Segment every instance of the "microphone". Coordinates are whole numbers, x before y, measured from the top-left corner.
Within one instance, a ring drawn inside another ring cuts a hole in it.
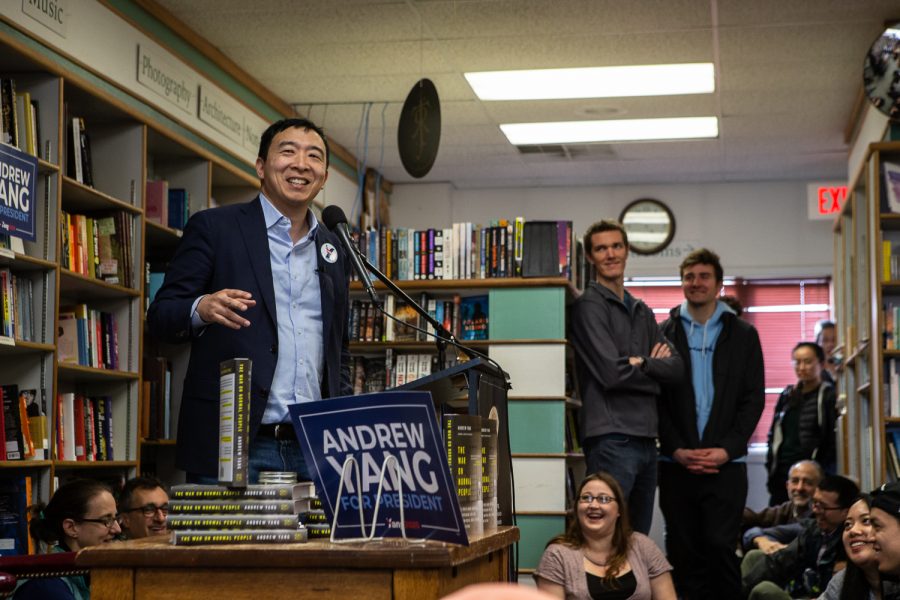
[[[349,258],[366,291],[376,305],[380,303],[368,272],[361,259],[357,248],[351,240],[348,228],[346,215],[338,205],[329,205],[322,211],[322,219],[326,227],[337,234],[345,251]]]

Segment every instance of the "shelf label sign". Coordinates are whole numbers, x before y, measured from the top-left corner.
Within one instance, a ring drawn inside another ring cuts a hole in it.
[[[36,181],[38,169],[37,158],[6,144],[0,144],[0,234],[18,237],[32,242],[36,240],[35,231],[35,214]]]
[[[316,480],[316,490],[330,524],[338,509],[338,520],[334,529],[335,539],[364,537],[359,521],[363,515],[367,535],[376,519],[375,536],[397,537],[401,535],[401,514],[408,537],[468,545],[468,539],[443,444],[443,439],[430,392],[392,391],[289,405],[289,409],[305,460]],[[338,498],[342,471],[346,459],[352,456],[359,467],[348,469],[342,492]],[[389,463],[382,488],[379,481],[383,465],[389,455],[396,459],[396,464]]]
[[[211,127],[239,144],[243,142],[244,130],[244,124],[242,112],[233,101],[207,86],[201,85],[199,99],[199,119]]]
[[[173,106],[177,107],[187,114],[191,114],[195,92],[199,85],[188,69],[176,65],[159,54],[148,52],[147,48],[138,44],[137,82],[146,88],[152,91]]]
[[[820,220],[824,219],[833,220],[836,215],[840,212],[847,198],[847,187],[845,183],[839,182],[822,182],[820,183],[812,183],[807,185],[808,207],[808,212],[810,220]]]
[[[64,38],[66,37],[66,23],[68,15],[68,0],[22,0],[22,12],[27,15]]]

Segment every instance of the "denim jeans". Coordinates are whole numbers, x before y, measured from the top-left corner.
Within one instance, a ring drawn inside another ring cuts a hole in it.
[[[583,443],[588,475],[602,470],[608,472],[619,482],[628,501],[628,507],[632,528],[640,533],[649,534],[652,521],[657,480],[657,459],[658,455],[655,438],[640,437],[614,433],[586,438]]]
[[[277,440],[273,437],[263,436],[258,436],[251,442],[249,451],[248,478],[249,483],[258,483],[260,471],[282,471],[297,472],[298,481],[314,480],[307,466],[298,440]],[[205,484],[217,484],[217,478],[188,472],[186,479],[188,483]]]

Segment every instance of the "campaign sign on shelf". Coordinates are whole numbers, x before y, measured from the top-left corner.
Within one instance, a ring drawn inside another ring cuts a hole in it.
[[[401,537],[400,504],[401,483],[406,534],[408,538],[428,539],[468,545],[468,539],[450,474],[440,429],[430,392],[408,392],[385,392],[291,405],[289,409],[305,459],[316,479],[316,488],[329,522],[333,521],[335,510],[340,506],[338,523],[334,529],[335,538],[359,538],[370,533],[375,510],[382,464],[389,455],[396,457],[400,472],[392,465],[387,468],[374,536]],[[360,490],[352,469],[348,469],[341,498],[337,498],[343,465],[348,456],[353,456],[359,464]],[[365,535],[360,527],[360,491],[365,525]]]
[[[37,158],[6,144],[0,144],[0,234],[15,236],[30,241],[35,241],[35,220],[36,180],[38,168]]]

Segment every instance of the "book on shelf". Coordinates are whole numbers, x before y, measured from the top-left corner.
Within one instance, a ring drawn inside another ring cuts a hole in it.
[[[145,218],[150,221],[162,226],[168,226],[168,209],[169,205],[168,198],[168,181],[161,179],[156,180],[149,180],[146,182],[145,197]]]
[[[0,477],[0,556],[10,556],[30,554],[35,554],[33,539],[28,535],[28,528],[31,518],[29,507],[34,504],[32,482],[32,476],[7,473]]]
[[[27,420],[28,427],[34,450],[34,459],[43,460],[49,459],[49,432],[44,394],[36,389],[24,389],[19,391],[20,412],[23,406]]]
[[[20,150],[36,157],[38,156],[35,134],[36,126],[32,104],[31,96],[29,92],[24,91],[16,93],[16,119],[19,132],[18,146]]]
[[[143,360],[142,385],[143,402],[142,406],[141,435],[144,439],[172,439],[170,425],[172,389],[172,362],[165,357],[157,356],[145,356]]]
[[[33,293],[33,284],[30,278],[21,276],[4,266],[0,271],[0,335],[27,341],[34,341]]]
[[[118,324],[115,314],[91,308],[84,303],[73,306],[61,307],[59,317],[58,360],[62,362],[78,364],[82,366],[111,370],[119,369],[118,350]]]
[[[61,267],[88,277],[102,280],[108,283],[131,287],[132,256],[131,247],[133,219],[122,211],[105,212],[89,215],[68,213],[62,210],[60,222],[61,247]]]
[[[0,142],[19,147],[18,134],[18,128],[16,120],[16,84],[15,79],[4,77],[0,79]]]
[[[459,308],[460,312],[460,339],[468,341],[473,340],[488,340],[489,308],[489,297],[485,295],[462,297]]]
[[[165,223],[170,228],[178,230],[183,230],[187,222],[190,215],[190,194],[186,189],[180,188],[170,188],[168,191],[167,204],[168,202],[167,219]]]
[[[247,358],[234,358],[220,363],[219,416],[219,459],[218,480],[220,484],[240,488],[246,487],[248,483],[250,400],[250,388],[252,372],[252,361]]]
[[[468,536],[481,535],[484,530],[484,509],[482,483],[482,418],[477,415],[444,414],[442,419],[442,423],[445,439],[448,464],[465,526]]]
[[[900,213],[900,165],[885,161],[881,165],[883,176],[882,198],[881,205],[882,212],[895,213]]]
[[[307,541],[307,530],[303,529],[270,529],[248,530],[174,530],[173,535],[173,544],[179,546],[208,545],[259,544],[274,544],[301,543]]]
[[[20,411],[18,386],[14,384],[0,385],[0,399],[2,403],[3,428],[5,460],[22,460],[29,457],[27,453],[24,431],[27,427],[27,421],[23,424]]]

